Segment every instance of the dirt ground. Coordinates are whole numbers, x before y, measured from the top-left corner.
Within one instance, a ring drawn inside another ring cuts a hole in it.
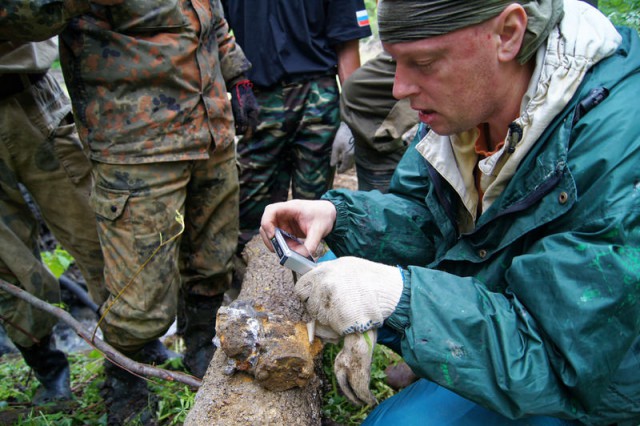
[[[356,175],[355,168],[352,168],[344,173],[340,174],[336,173],[334,180],[334,188],[344,188],[353,190],[357,189],[357,179]]]

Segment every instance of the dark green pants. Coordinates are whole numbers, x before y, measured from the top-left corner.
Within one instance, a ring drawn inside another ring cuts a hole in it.
[[[395,71],[395,63],[388,54],[383,52],[365,63],[348,78],[342,88],[341,103],[341,118],[351,129],[355,143],[355,159],[359,190],[377,189],[386,192],[392,175],[410,140],[411,131],[418,123],[418,113],[411,109],[408,100],[397,101],[392,94]]]
[[[259,229],[262,214],[268,204],[287,200],[290,189],[293,198],[306,199],[317,199],[333,185],[334,168],[330,165],[332,142],[339,124],[339,103],[337,82],[335,76],[324,76],[310,81],[278,85],[267,89],[256,88],[255,92],[260,108],[260,125],[251,139],[241,139],[237,145],[240,175],[240,245],[246,244]]]

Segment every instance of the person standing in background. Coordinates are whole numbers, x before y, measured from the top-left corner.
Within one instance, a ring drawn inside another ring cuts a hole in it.
[[[339,125],[339,89],[336,77],[342,82],[360,65],[359,40],[371,35],[368,17],[363,0],[264,0],[259,2],[243,0],[222,0],[225,15],[239,44],[252,64],[248,77],[253,86],[260,107],[259,126],[253,134],[240,138],[237,149],[240,181],[240,233],[238,251],[258,232],[261,216],[267,204],[287,199],[291,187],[292,198],[317,199],[332,186],[334,171],[330,164],[332,142]]]
[[[342,124],[334,142],[334,149],[331,162],[338,165],[338,172],[345,171],[355,162],[359,190],[367,191],[375,189],[386,192],[395,169],[403,154],[415,135],[419,121],[417,113],[411,109],[408,99],[400,100],[395,99],[392,93],[395,70],[395,62],[384,50],[357,69],[343,84],[340,101]]]
[[[23,194],[23,188],[27,190],[46,224],[60,243],[74,258],[85,280],[92,300],[99,305],[107,298],[103,275],[103,259],[94,216],[89,204],[91,185],[91,163],[88,157],[88,149],[78,137],[74,123],[69,99],[49,70],[58,55],[57,39],[53,38],[39,42],[22,42],[0,41],[0,279],[13,284],[35,296],[50,303],[61,303],[59,281],[43,264],[39,254],[38,235],[38,221]],[[9,337],[33,371],[41,385],[32,400],[37,405],[56,400],[71,399],[69,363],[65,354],[56,348],[52,332],[56,318],[0,290],[0,319]]]
[[[104,340],[135,361],[149,362],[145,346],[165,334],[179,312],[178,332],[185,342],[184,364],[194,376],[203,377],[214,351],[215,315],[231,282],[232,262],[238,236],[238,186],[234,139],[234,117],[226,88],[230,88],[237,108],[236,125],[250,129],[255,105],[251,90],[233,90],[251,66],[229,32],[219,1],[181,0],[129,0],[108,6],[79,2],[54,2],[46,4],[27,0],[12,0],[0,6],[0,38],[22,37],[28,40],[59,32],[61,62],[80,136],[90,146],[94,184],[91,197],[105,260],[105,280],[110,296],[101,309]],[[109,424],[125,423],[137,417],[147,422],[155,412],[145,381],[106,361],[106,378],[102,393],[107,406]]]

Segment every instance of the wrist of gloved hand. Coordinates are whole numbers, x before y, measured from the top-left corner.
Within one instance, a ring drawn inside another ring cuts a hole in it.
[[[324,262],[302,276],[296,284],[295,292],[305,304],[308,313],[321,324],[328,326],[340,335],[366,331],[370,329],[380,327],[393,312],[399,301],[403,288],[403,278],[401,269],[355,257],[342,257],[335,260]]]
[[[256,129],[259,123],[259,106],[252,89],[253,85],[248,79],[243,79],[234,84],[231,89],[231,100],[232,110],[235,122],[236,135],[243,135],[249,137]]]
[[[330,162],[330,166],[335,166],[338,173],[343,173],[353,167],[355,161],[354,144],[354,139],[351,131],[347,124],[342,121],[332,144],[332,150]]]

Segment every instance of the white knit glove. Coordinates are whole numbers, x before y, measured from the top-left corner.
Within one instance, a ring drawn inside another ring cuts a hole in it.
[[[295,287],[295,292],[305,304],[308,312],[318,323],[328,326],[340,335],[344,335],[380,327],[393,312],[399,301],[403,288],[403,277],[399,268],[373,262],[355,257],[342,257],[335,260],[320,263],[317,267],[300,277]]]
[[[377,400],[369,388],[372,358],[377,336],[377,329],[371,329],[363,333],[357,333],[349,334],[344,337],[344,342],[343,347],[336,357],[334,363],[334,370],[338,384],[345,395],[354,405],[373,405],[377,404]]]
[[[355,161],[354,156],[354,139],[351,131],[345,122],[341,122],[340,126],[333,141],[330,163],[331,166],[337,166],[337,173],[343,173],[353,167]]]

